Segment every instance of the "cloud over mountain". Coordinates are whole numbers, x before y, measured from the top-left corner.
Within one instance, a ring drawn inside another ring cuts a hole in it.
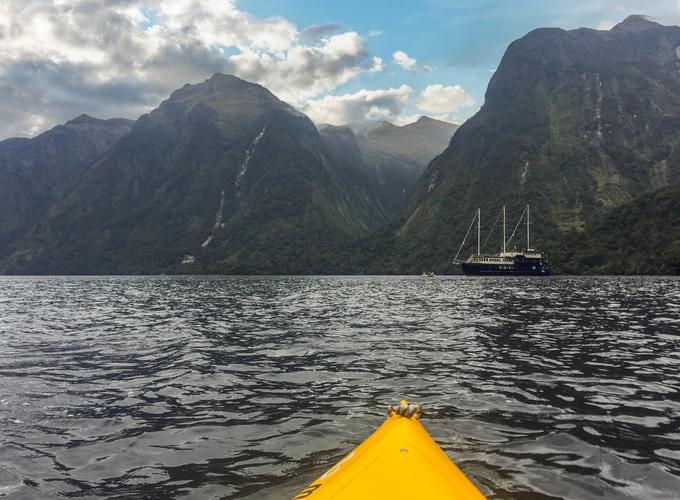
[[[283,17],[258,17],[246,12],[236,0],[1,0],[0,5],[0,134],[0,139],[20,135],[31,136],[82,113],[98,116],[136,118],[154,107],[176,88],[205,79],[216,73],[228,73],[263,85],[288,103],[310,114],[316,120],[338,124],[378,118],[401,122],[434,108],[428,105],[435,97],[431,90],[421,99],[424,105],[419,108],[409,86],[403,85],[404,74],[399,72],[371,79],[387,66],[382,58],[371,51],[369,41],[381,33],[374,29],[365,34],[345,29],[338,23],[314,24],[302,28]],[[412,85],[418,74],[432,73],[436,68],[424,65],[402,50],[389,51],[382,56],[412,73],[408,82]],[[448,96],[459,102],[462,96],[454,92]],[[380,81],[381,89],[371,88],[371,82]],[[446,112],[436,107],[438,116]]]
[[[119,115],[134,117],[154,106],[174,88],[222,72],[232,73],[265,85],[278,95],[296,105],[365,73],[382,69],[382,61],[369,53],[363,38],[353,31],[336,33],[338,26],[314,27],[302,32],[293,24],[282,17],[259,19],[239,9],[234,0],[64,0],[49,2],[34,0],[5,0],[0,5],[0,90],[5,98],[0,101],[0,112],[5,118],[0,125],[0,137],[21,134],[33,134],[54,123],[64,121],[81,112],[102,115]]]
[[[363,89],[355,93],[336,96],[327,96],[317,100],[309,101],[304,110],[316,123],[338,125],[358,123],[368,120],[396,120],[404,109],[412,91],[408,85],[401,85],[401,87],[376,90],[369,90]]]
[[[438,115],[445,115],[451,113],[455,113],[462,109],[471,107],[475,105],[475,101],[473,97],[466,93],[464,89],[460,85],[446,86],[439,84],[428,85],[420,94],[417,105],[422,112]]]

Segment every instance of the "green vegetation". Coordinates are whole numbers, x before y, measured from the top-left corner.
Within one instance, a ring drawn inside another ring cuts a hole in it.
[[[526,202],[533,206],[533,245],[549,252],[555,271],[596,272],[615,269],[623,273],[652,272],[649,265],[638,265],[635,258],[643,253],[644,245],[631,239],[630,259],[621,259],[619,252],[603,250],[593,262],[572,257],[577,245],[596,244],[590,232],[611,211],[627,205],[639,197],[680,180],[680,95],[679,60],[674,48],[680,46],[680,28],[662,26],[635,18],[608,32],[589,30],[538,29],[511,44],[489,85],[483,108],[457,131],[448,149],[427,167],[402,213],[375,240],[364,243],[364,268],[372,271],[416,273],[425,269],[441,273],[455,271],[449,262],[478,206],[482,208],[486,230],[502,205],[508,205],[508,213],[517,218]],[[490,251],[500,247],[498,239],[491,241]],[[658,259],[666,259],[674,253],[659,253]],[[670,261],[655,272],[673,268]]]
[[[335,161],[312,122],[263,88],[231,76],[217,75],[202,84],[182,87],[155,110],[139,119],[129,135],[122,138],[108,153],[92,165],[75,186],[23,237],[8,248],[1,270],[11,273],[147,273],[170,272],[278,273],[330,272],[337,248],[378,228],[384,215],[368,189]],[[193,255],[195,264],[180,264],[186,255]]]
[[[78,181],[89,165],[109,149],[119,138],[128,133],[132,125],[131,121],[121,119],[101,120],[82,115],[62,125],[58,126],[32,139],[20,138],[0,141],[0,250],[29,230],[32,225],[43,216],[50,206]]]
[[[563,270],[568,273],[580,273],[585,269],[590,273],[603,274],[680,274],[680,184],[638,198],[615,209],[589,225],[585,232],[566,238],[570,252],[562,252],[559,256]]]
[[[310,120],[259,86],[223,74],[176,91],[154,111],[141,117],[121,140],[109,131],[72,138],[69,125],[33,140],[35,156],[26,153],[26,139],[0,142],[0,199],[0,273],[233,273],[252,274],[457,272],[450,263],[478,206],[482,209],[485,233],[504,204],[511,222],[518,218],[527,203],[532,206],[532,246],[548,251],[553,271],[577,273],[679,273],[680,260],[680,93],[680,30],[633,17],[610,31],[538,29],[511,44],[489,85],[483,109],[458,129],[443,153],[436,155],[452,132],[451,125],[426,118],[404,128],[382,123],[358,134],[346,127],[315,127]],[[487,252],[501,248],[499,231],[488,240]],[[509,247],[524,243],[519,235]]]

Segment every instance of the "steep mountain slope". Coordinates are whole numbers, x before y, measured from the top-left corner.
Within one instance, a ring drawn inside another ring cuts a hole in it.
[[[449,143],[458,125],[422,116],[418,121],[400,127],[385,121],[379,122],[357,134],[348,127],[324,126],[320,131],[324,140],[338,162],[345,165],[347,169],[354,171],[354,176],[363,178],[362,182],[367,182],[385,212],[385,223],[402,208],[418,179],[429,162],[444,150]]]
[[[583,29],[569,31],[553,28],[535,30],[510,45],[489,85],[483,109],[459,128],[447,149],[429,165],[397,221],[364,251],[379,254],[372,269],[382,271],[415,272],[424,269],[452,272],[450,260],[478,206],[483,209],[483,223],[488,230],[501,205],[506,204],[512,216],[518,216],[526,202],[533,206],[535,244],[551,252],[560,251],[566,234],[582,231],[588,222],[642,194],[665,187],[677,180],[680,173],[680,28],[662,26],[635,15],[608,32]],[[487,250],[499,248],[499,237],[493,237]],[[560,269],[560,264],[553,259],[553,267]]]
[[[346,172],[334,163],[313,122],[262,87],[231,76],[219,74],[200,84],[184,86],[150,113],[139,118],[129,135],[120,140],[106,155],[96,162],[68,195],[53,206],[45,219],[14,247],[2,265],[3,272],[68,273],[206,272],[271,273],[324,272],[332,249],[377,227],[382,219],[381,211],[368,191],[350,183]]]
[[[106,151],[119,139],[130,131],[133,121],[121,119],[102,120],[82,115],[33,138],[13,138],[0,142],[0,250],[27,231],[45,212],[49,206],[74,185],[89,165]]]
[[[371,198],[376,206],[375,214],[376,228],[386,224],[397,210],[386,203],[394,192],[390,192],[386,196],[374,169],[366,163],[356,136],[351,128],[346,126],[334,126],[326,125],[320,127],[319,132],[332,162],[343,176],[349,188],[354,192],[363,192]],[[402,187],[395,187],[393,189],[401,191]]]
[[[588,225],[583,233],[573,235],[568,241],[571,252],[559,252],[565,272],[577,273],[620,274],[632,273],[639,274],[680,274],[680,184],[678,184],[640,197],[612,210],[601,218]]]

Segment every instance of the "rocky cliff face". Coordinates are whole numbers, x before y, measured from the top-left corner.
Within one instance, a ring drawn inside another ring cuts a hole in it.
[[[78,181],[87,167],[109,149],[119,139],[130,131],[133,121],[120,119],[102,120],[82,115],[34,138],[22,138],[8,139],[0,142],[0,250],[22,235],[38,220],[43,216],[47,209]]]
[[[533,206],[535,243],[552,253],[558,269],[565,235],[582,232],[588,223],[639,196],[675,183],[680,173],[680,28],[659,25],[635,15],[608,32],[583,29],[568,31],[553,28],[535,30],[510,45],[488,87],[484,107],[457,131],[449,147],[426,168],[405,208],[396,221],[380,239],[389,249],[376,265],[386,271],[416,272],[425,268],[443,272],[452,270],[449,262],[477,207],[483,208],[485,230],[489,229],[496,213],[504,203],[512,215],[520,216],[522,206],[528,203]],[[498,235],[490,239],[488,251],[496,251],[500,245]]]

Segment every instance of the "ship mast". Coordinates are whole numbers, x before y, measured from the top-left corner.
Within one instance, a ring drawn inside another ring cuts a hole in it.
[[[479,256],[481,251],[481,243],[480,245],[481,239],[481,208],[478,208],[477,215],[477,234],[478,238],[477,251],[477,256]]]
[[[476,218],[477,220],[478,228],[478,236],[477,255],[479,255],[481,250],[480,242],[481,230],[481,225],[479,221],[479,218],[481,214],[481,209],[478,208],[477,212],[471,221],[467,231],[464,238],[453,260],[455,262],[457,262],[458,257],[463,248],[472,229],[474,225]]]
[[[526,210],[527,216],[526,220],[527,234],[527,251],[529,251],[530,247],[530,218],[529,205],[527,204]]]
[[[506,208],[504,204],[503,209],[503,253],[507,252],[506,251]]]

